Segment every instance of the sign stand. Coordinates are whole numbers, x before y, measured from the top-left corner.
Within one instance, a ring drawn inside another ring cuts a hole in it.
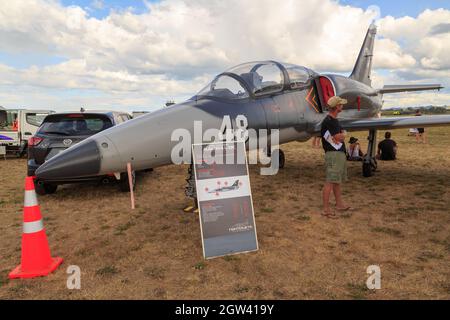
[[[130,191],[131,203],[131,209],[135,210],[135,202],[133,186],[132,175],[131,163],[127,163],[127,169],[129,184]]]
[[[258,244],[248,169],[245,146],[244,142],[220,142],[222,143],[192,144],[196,187],[203,248],[203,254],[206,259],[228,255],[254,251],[258,250]]]

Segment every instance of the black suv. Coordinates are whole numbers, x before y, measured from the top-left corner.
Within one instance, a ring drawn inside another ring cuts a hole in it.
[[[88,111],[84,112],[79,112],[59,113],[51,114],[46,117],[35,135],[28,140],[28,176],[34,176],[35,172],[39,166],[62,151],[95,134],[113,126],[131,119],[130,115],[122,112],[106,111]],[[34,183],[38,194],[50,194],[56,192],[58,185],[69,183],[91,181],[97,181],[105,183],[117,180],[116,176],[112,173],[106,176],[87,177],[73,180],[53,181],[48,181],[38,180]],[[119,184],[122,191],[129,191],[129,182],[125,173],[122,173],[119,180]],[[135,181],[135,174],[133,171],[133,188]]]

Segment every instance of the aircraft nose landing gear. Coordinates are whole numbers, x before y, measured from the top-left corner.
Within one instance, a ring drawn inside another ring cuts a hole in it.
[[[279,164],[279,168],[282,169],[284,168],[285,164],[285,156],[284,152],[280,149],[276,149],[272,152],[274,153],[278,153]]]
[[[367,153],[364,157],[363,159],[362,172],[364,177],[372,177],[377,168],[377,161],[375,156],[376,150],[376,137],[377,131],[375,130],[371,130],[369,131],[368,142],[368,148]]]
[[[271,148],[268,148],[267,156],[270,157],[272,157],[272,159],[276,158],[278,155],[278,167],[279,169],[283,169],[285,166],[285,155],[284,153],[281,149],[277,148],[272,150]]]

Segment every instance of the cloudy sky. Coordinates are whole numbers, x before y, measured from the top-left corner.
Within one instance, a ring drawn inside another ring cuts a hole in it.
[[[124,110],[148,110],[160,107],[168,100],[181,101],[194,95],[216,74],[237,64],[248,61],[272,59],[307,66],[319,72],[334,72],[349,75],[369,24],[375,19],[378,29],[374,60],[373,86],[378,88],[386,84],[417,83],[441,83],[447,88],[438,93],[432,92],[385,95],[385,106],[450,105],[450,0],[425,1],[349,0],[156,0],[15,0],[0,2],[0,104],[8,108],[26,107],[58,110],[79,109],[79,107]]]

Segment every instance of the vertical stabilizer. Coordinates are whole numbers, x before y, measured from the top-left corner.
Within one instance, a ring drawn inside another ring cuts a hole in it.
[[[361,82],[370,86],[371,84],[371,79],[370,77],[372,65],[373,54],[375,35],[376,37],[377,28],[373,22],[369,27],[367,33],[360,51],[356,62],[352,72],[350,78]]]

